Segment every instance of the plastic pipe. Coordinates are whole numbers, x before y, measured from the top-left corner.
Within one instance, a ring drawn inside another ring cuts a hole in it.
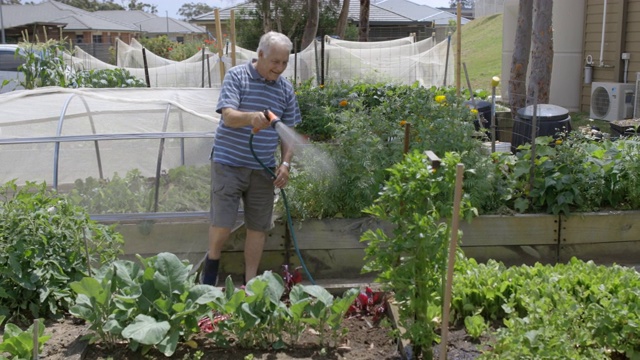
[[[603,56],[604,50],[605,30],[606,23],[607,5],[607,0],[604,0],[603,16],[602,29],[601,39],[600,54],[599,66],[602,67],[604,66]]]

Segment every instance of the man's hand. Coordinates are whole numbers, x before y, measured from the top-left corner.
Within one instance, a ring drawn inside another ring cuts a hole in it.
[[[289,177],[289,167],[283,164],[281,164],[276,171],[276,178],[274,181],[274,186],[278,188],[283,188],[287,185]]]
[[[263,112],[254,112],[250,114],[252,115],[251,119],[251,126],[252,126],[254,130],[252,131],[257,132],[260,130],[268,128],[270,124],[270,122],[266,117]]]

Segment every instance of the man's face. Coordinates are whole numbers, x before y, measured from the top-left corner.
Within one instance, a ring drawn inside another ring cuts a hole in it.
[[[259,52],[258,56],[258,60],[256,65],[256,69],[260,75],[269,81],[275,81],[285,70],[288,64],[289,56],[289,52],[286,48],[273,45],[268,53]]]

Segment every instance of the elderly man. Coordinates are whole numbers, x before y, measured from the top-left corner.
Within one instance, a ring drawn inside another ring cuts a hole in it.
[[[275,187],[282,188],[287,184],[293,153],[289,144],[281,143],[281,162],[276,164],[275,154],[279,141],[279,136],[265,115],[264,110],[269,109],[287,126],[292,127],[301,121],[300,111],[292,84],[281,76],[288,64],[292,43],[285,35],[271,31],[261,37],[257,51],[258,57],[249,63],[232,68],[225,76],[216,111],[222,115],[212,151],[212,178],[209,238],[209,249],[202,277],[203,284],[216,285],[222,248],[229,237],[235,223],[240,201],[243,203],[246,231],[244,252],[245,268],[245,282],[256,276],[262,255],[267,232],[273,227],[272,218]],[[253,156],[248,141],[254,131],[253,149],[263,164],[272,169],[276,176],[275,180]]]

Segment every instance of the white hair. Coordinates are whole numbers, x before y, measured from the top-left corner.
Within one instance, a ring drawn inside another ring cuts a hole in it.
[[[290,52],[293,47],[291,40],[284,34],[273,31],[270,31],[261,36],[257,51],[259,53],[261,50],[266,57],[273,46],[277,46],[285,48]]]

